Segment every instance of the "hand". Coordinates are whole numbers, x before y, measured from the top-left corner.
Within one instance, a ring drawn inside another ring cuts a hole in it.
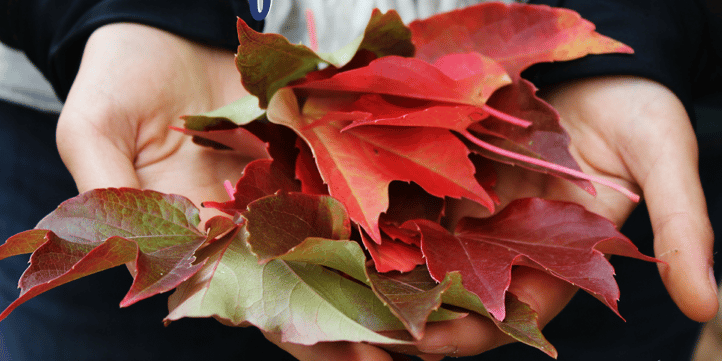
[[[245,93],[234,65],[234,54],[229,51],[207,47],[154,28],[136,24],[119,23],[101,27],[91,35],[86,45],[80,68],[59,119],[57,131],[57,142],[60,153],[81,192],[96,188],[117,187],[134,187],[184,195],[198,205],[201,201],[228,199],[222,184],[225,179],[237,180],[249,159],[240,153],[215,151],[193,144],[190,137],[169,129],[169,125],[182,126],[181,115],[195,114],[215,109],[242,97]],[[204,220],[210,216],[204,208],[201,213]]]
[[[629,76],[588,79],[561,85],[543,95],[562,115],[563,124],[572,137],[572,152],[580,162],[583,170],[588,173],[607,177],[629,187],[640,189],[648,207],[655,237],[654,241],[655,257],[665,262],[658,265],[662,279],[672,299],[689,318],[701,322],[711,319],[717,312],[717,285],[712,274],[712,252],[714,239],[699,178],[697,142],[689,119],[681,102],[669,89],[651,80]],[[614,191],[598,186],[599,196],[582,204],[621,225],[633,207]]]
[[[225,201],[228,197],[222,184],[227,179],[234,181],[239,178],[246,163],[251,160],[246,155],[227,151],[216,151],[193,144],[190,137],[169,129],[170,125],[183,126],[179,116],[200,113],[218,108],[247,94],[242,87],[232,52],[207,47],[154,28],[135,24],[113,24],[98,28],[87,41],[80,68],[58,122],[57,143],[63,160],[73,176],[80,192],[107,187],[134,187],[184,195],[197,205],[206,200]],[[344,343],[321,344],[309,347],[283,344],[274,335],[266,334],[268,338],[300,359],[321,360],[326,348],[337,347],[344,350],[356,349],[371,360],[381,360],[385,352],[368,345]],[[201,208],[201,219],[210,219],[212,210]],[[349,354],[345,353],[338,359],[345,359]]]
[[[563,125],[573,139],[570,149],[585,173],[615,182],[643,195],[647,203],[655,236],[655,257],[667,263],[657,265],[670,295],[682,311],[693,320],[702,322],[711,319],[717,312],[717,283],[711,275],[713,236],[698,173],[698,153],[696,139],[689,119],[681,102],[669,89],[651,80],[629,76],[592,78],[561,84],[540,94],[560,112]],[[598,196],[594,197],[566,181],[510,166],[499,166],[499,184],[506,186],[497,190],[503,203],[515,198],[534,196],[578,202],[589,210],[607,217],[620,228],[635,206],[627,197],[614,190],[597,185]],[[417,345],[419,349],[427,352],[426,360],[437,359],[427,354],[437,353],[455,356],[473,355],[512,341],[496,330],[489,321],[478,317],[468,317],[461,320],[428,325],[426,337]],[[563,309],[574,293],[575,288],[537,270],[518,268],[509,290],[538,312],[542,327]],[[461,211],[466,214],[489,215],[487,210],[471,207]]]

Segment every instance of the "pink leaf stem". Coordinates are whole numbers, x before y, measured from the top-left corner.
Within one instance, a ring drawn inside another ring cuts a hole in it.
[[[225,180],[223,184],[224,184],[224,187],[232,202],[233,200],[234,202],[235,198],[234,195],[236,190],[235,189],[231,182],[229,180]]]
[[[307,30],[309,37],[310,47],[314,52],[318,52],[318,42],[316,30],[315,17],[313,11],[310,9],[306,9],[306,16]]]
[[[601,178],[588,175],[582,172],[552,163],[509,151],[495,146],[485,142],[477,138],[467,131],[460,133],[473,143],[485,149],[503,156],[546,168],[578,178],[583,179],[603,185],[613,189],[623,194],[634,202],[639,202],[640,196],[621,186],[613,182]]]
[[[495,109],[485,104],[481,107],[484,111],[502,120],[507,122],[521,127],[526,128],[533,124],[529,121],[515,117]]]

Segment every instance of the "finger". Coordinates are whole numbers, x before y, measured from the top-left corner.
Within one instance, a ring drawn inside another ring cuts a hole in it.
[[[462,319],[446,322],[432,323],[427,326],[425,337],[417,343],[417,347],[420,351],[428,355],[467,356],[478,354],[515,341],[511,337],[501,332],[491,320],[479,315],[470,315]],[[512,281],[509,292],[517,296],[519,300],[527,304],[538,313],[540,328],[545,325],[562,310],[576,292],[576,288],[566,282],[541,271],[525,267],[517,267],[513,270]]]
[[[393,361],[391,355],[379,348],[371,345],[360,343],[338,342],[328,342],[318,343],[314,345],[304,345],[282,342],[280,334],[264,333],[265,337],[272,342],[301,361]]]
[[[670,295],[681,310],[690,318],[697,321],[707,321],[717,313],[717,287],[712,268],[713,234],[708,215],[704,196],[698,174],[696,141],[690,129],[679,129],[675,131],[677,140],[683,143],[678,147],[668,147],[658,156],[660,160],[650,170],[642,186],[649,210],[655,238],[654,244],[656,257],[666,263],[658,265],[661,276]]]

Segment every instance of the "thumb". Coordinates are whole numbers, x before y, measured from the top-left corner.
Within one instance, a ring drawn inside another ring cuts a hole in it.
[[[712,259],[714,238],[699,177],[697,144],[692,128],[688,121],[672,123],[665,133],[667,141],[665,146],[654,150],[647,148],[647,159],[656,159],[648,170],[641,184],[648,207],[655,238],[654,242],[655,256],[663,262],[658,265],[661,277],[671,297],[685,315],[694,320],[702,322],[711,319],[717,312],[717,287],[712,268]],[[687,119],[686,112],[681,108],[682,114],[676,119]]]

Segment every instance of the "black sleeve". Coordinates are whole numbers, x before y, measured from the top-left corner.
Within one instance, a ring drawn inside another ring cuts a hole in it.
[[[202,43],[235,51],[238,45],[236,30],[236,18],[241,17],[252,27],[260,31],[264,25],[251,17],[248,0],[0,0],[0,40],[10,46],[22,50],[49,80],[60,98],[64,100],[77,73],[85,43],[92,32],[103,25],[118,22],[132,22],[153,26]]]
[[[572,61],[538,65],[531,68],[524,74],[540,88],[558,82],[593,76],[610,75],[633,75],[645,77],[657,81],[671,89],[682,101],[692,116],[692,104],[693,83],[698,71],[702,52],[709,35],[705,0],[532,0],[531,3],[541,4],[572,9],[595,24],[598,32],[631,46],[636,51],[633,55],[621,54],[595,55]]]

